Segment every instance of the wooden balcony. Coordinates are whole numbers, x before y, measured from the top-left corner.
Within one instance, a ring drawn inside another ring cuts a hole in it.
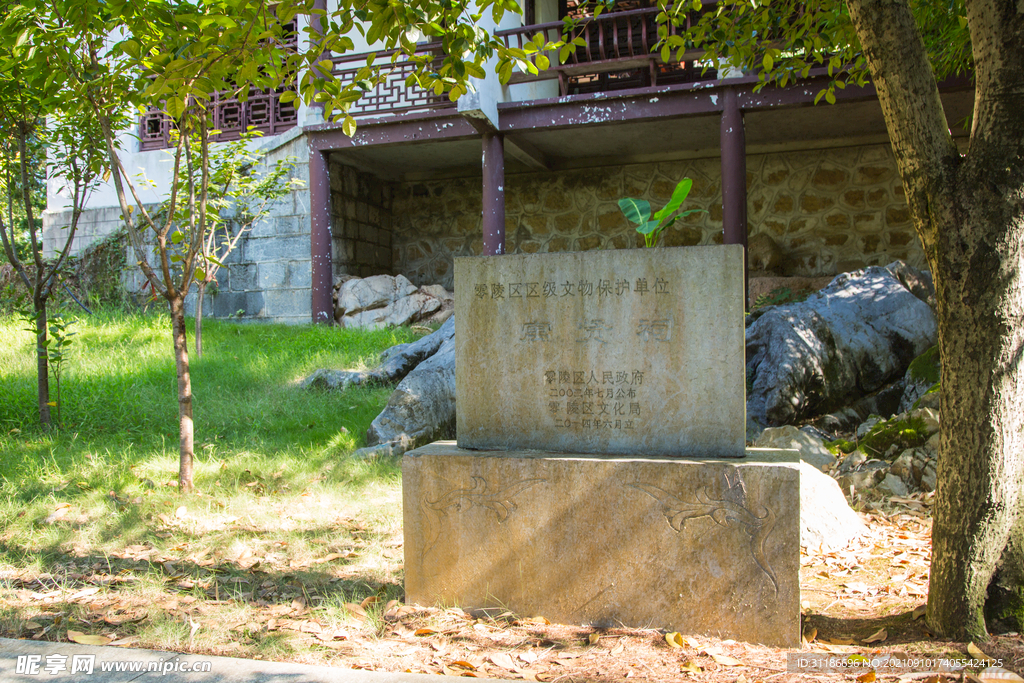
[[[661,10],[656,7],[608,13],[580,19],[574,34],[583,39],[585,45],[578,47],[565,64],[558,64],[555,58],[549,68],[534,75],[526,72],[513,72],[511,83],[558,79],[561,95],[575,94],[709,80],[717,77],[714,69],[705,70],[694,61],[703,54],[703,50],[692,50],[685,53],[681,62],[664,62],[652,50],[658,40],[656,17]],[[565,26],[559,21],[499,31],[494,34],[502,39],[507,47],[521,48],[538,34],[542,34],[548,42],[560,40]],[[698,18],[697,13],[686,17],[686,27]],[[670,34],[677,34],[680,29],[669,24]]]

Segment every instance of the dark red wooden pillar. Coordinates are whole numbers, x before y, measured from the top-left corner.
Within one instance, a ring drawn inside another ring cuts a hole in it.
[[[311,227],[310,233],[311,247],[312,303],[312,322],[319,323],[332,324],[334,320],[332,295],[333,279],[332,256],[332,244],[330,226],[330,186],[327,154],[311,145],[309,152],[309,170]]]
[[[482,135],[483,157],[482,217],[483,255],[499,255],[505,252],[504,159],[503,138],[499,133],[487,132]]]
[[[744,248],[744,300],[746,305],[747,282],[746,263],[747,229],[747,207],[744,124],[736,90],[732,88],[725,88],[723,95],[723,107],[720,136],[724,240],[724,244],[741,244]]]

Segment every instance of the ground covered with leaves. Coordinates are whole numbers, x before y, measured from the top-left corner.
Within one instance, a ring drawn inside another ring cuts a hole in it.
[[[155,543],[134,543],[101,555],[71,540],[45,563],[21,569],[6,566],[0,580],[0,636],[168,649],[185,652],[259,658],[362,669],[548,681],[607,681],[635,678],[659,681],[765,681],[862,679],[962,680],[962,674],[939,674],[914,666],[891,673],[866,667],[849,674],[814,674],[787,669],[787,656],[799,652],[837,655],[899,653],[913,657],[990,658],[1008,672],[1024,672],[1024,644],[1019,634],[1003,634],[981,644],[949,642],[931,635],[921,616],[926,598],[930,549],[929,499],[899,499],[864,515],[870,533],[841,552],[804,549],[801,573],[805,647],[787,650],[693,634],[672,634],[650,629],[598,629],[552,624],[541,615],[467,613],[461,609],[403,604],[399,484],[393,475],[389,484],[376,488],[375,517],[363,519],[357,506],[335,509],[330,499],[311,490],[281,493],[269,480],[247,487],[268,511],[262,525],[220,507],[210,495],[179,499],[169,486],[157,486],[143,501],[123,503],[162,509],[150,518]],[[289,548],[287,526],[313,537],[315,552]],[[79,521],[70,505],[58,522],[73,528]],[[993,679],[990,672],[980,680],[1016,681],[1005,673]]]

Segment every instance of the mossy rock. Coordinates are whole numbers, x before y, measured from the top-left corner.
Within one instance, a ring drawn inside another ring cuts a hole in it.
[[[939,352],[937,345],[931,347],[912,361],[908,367],[908,371],[910,378],[917,382],[933,385],[939,382],[941,377],[941,366]]]
[[[836,440],[826,445],[838,458],[859,448],[870,457],[881,458],[888,452],[893,445],[897,445],[896,455],[907,449],[923,446],[928,440],[927,429],[923,419],[911,417],[906,419],[882,421],[875,425],[862,440]]]

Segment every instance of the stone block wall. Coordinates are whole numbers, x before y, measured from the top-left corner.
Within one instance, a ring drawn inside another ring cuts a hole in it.
[[[88,246],[103,239],[121,228],[123,224],[121,217],[122,213],[119,207],[107,207],[83,212],[79,219],[78,227],[69,254],[71,256],[80,256]],[[72,220],[72,210],[51,211],[47,210],[43,214],[42,240],[44,253],[49,256],[54,255],[64,248],[67,238],[67,232]]]
[[[329,166],[331,193],[330,212],[334,277],[349,275],[361,277],[382,274],[393,275],[392,211],[393,197],[392,185],[350,166],[332,162]]]
[[[242,239],[217,272],[215,284],[208,289],[204,305],[204,315],[248,319],[264,319],[277,322],[304,323],[311,321],[311,263],[308,154],[305,137],[285,137],[285,141],[269,139],[267,145],[279,144],[267,151],[266,162],[272,164],[281,158],[292,157],[295,165],[291,176],[303,182],[303,187],[294,189],[270,207],[270,214],[256,224]],[[120,208],[102,207],[84,211],[71,253],[78,255],[90,245],[122,227]],[[46,212],[44,220],[44,235],[46,254],[51,255],[62,246],[60,226],[70,222],[70,212]],[[127,290],[134,292],[141,291],[147,283],[139,268],[129,267],[121,276]],[[186,310],[189,315],[194,313],[195,293],[186,298]],[[127,246],[127,263],[133,264],[137,261],[131,247]],[[150,262],[156,268],[157,261],[154,254]]]
[[[785,275],[826,275],[901,258],[918,267],[925,267],[923,252],[913,230],[896,166],[888,144],[835,149],[752,155],[747,160],[749,237],[765,232],[778,242],[785,256]],[[688,176],[695,181],[685,208],[703,208],[707,212],[688,216],[664,232],[661,243],[669,247],[720,243],[722,239],[720,160],[715,158],[546,173],[506,175],[506,243],[509,254],[636,247],[644,243],[618,209],[617,200],[623,197],[645,198],[657,210],[668,200],[678,180]],[[439,283],[453,287],[453,256],[481,254],[481,190],[479,177],[398,185],[393,205],[395,257],[394,268],[417,284]]]
[[[303,182],[302,186],[291,191],[271,206],[269,215],[254,225],[217,272],[216,287],[209,288],[204,303],[204,316],[262,319],[288,323],[309,323],[312,315],[311,281],[311,261],[308,154],[305,138],[299,137],[268,152],[265,160],[270,165],[280,158],[293,157],[295,166],[291,176]],[[194,311],[194,293],[186,300],[186,312],[191,315]]]

